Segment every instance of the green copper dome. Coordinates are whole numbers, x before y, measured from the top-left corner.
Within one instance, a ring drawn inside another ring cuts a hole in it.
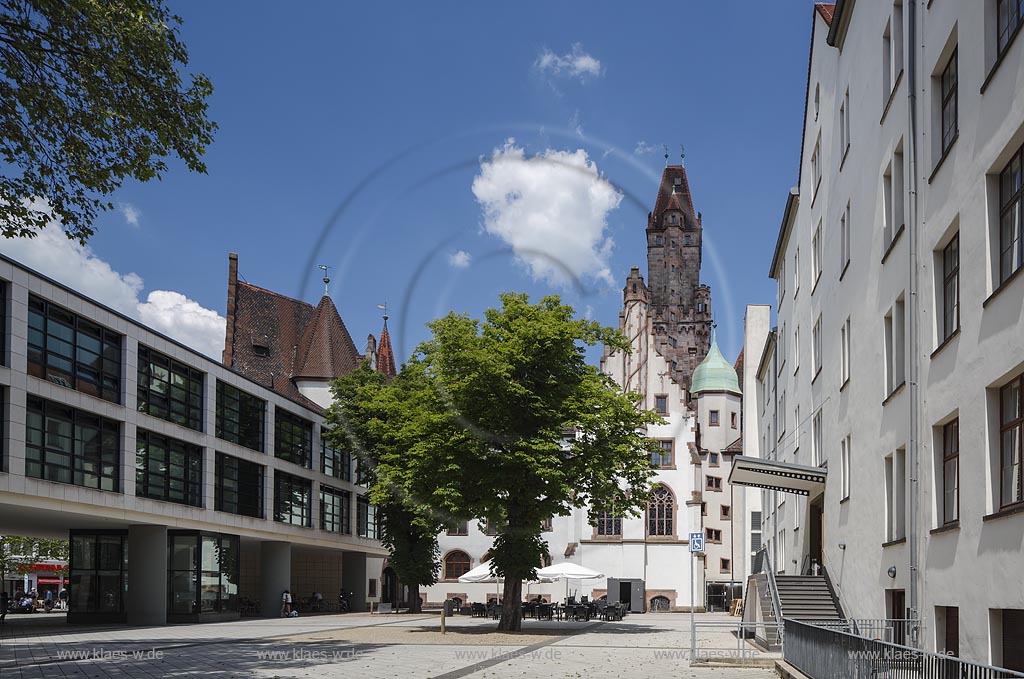
[[[692,376],[690,394],[698,394],[702,392],[717,392],[726,391],[741,395],[737,374],[732,364],[727,361],[718,348],[715,334],[713,331],[711,348],[707,356],[695,370]]]

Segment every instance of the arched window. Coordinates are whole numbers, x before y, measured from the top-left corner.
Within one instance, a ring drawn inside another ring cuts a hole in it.
[[[674,534],[674,498],[670,490],[665,485],[656,485],[652,491],[648,509],[648,535],[655,536],[670,536]]]
[[[657,595],[650,600],[649,610],[652,612],[667,612],[671,610],[671,603],[669,599],[662,595]]]
[[[471,569],[471,560],[468,554],[460,550],[456,550],[447,554],[444,559],[444,579],[449,580],[456,580]]]

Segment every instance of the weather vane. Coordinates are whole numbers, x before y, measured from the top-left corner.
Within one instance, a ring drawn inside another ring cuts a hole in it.
[[[317,267],[324,272],[323,282],[325,286],[325,290],[324,295],[326,296],[329,294],[328,287],[330,280],[328,275],[328,271],[330,267],[326,265],[321,264]]]
[[[681,154],[680,152],[681,164],[683,166],[685,166],[685,146],[681,144],[680,147]]]
[[[665,163],[666,167],[670,166],[669,165],[669,153],[667,145],[663,144]]]
[[[383,318],[385,321],[388,320],[387,305],[386,301],[385,303],[376,305],[379,309],[383,310]]]

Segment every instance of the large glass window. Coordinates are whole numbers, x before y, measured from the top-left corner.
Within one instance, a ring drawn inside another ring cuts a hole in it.
[[[140,429],[137,436],[136,475],[136,495],[153,499],[179,503],[200,507],[203,503],[203,482],[202,468],[203,452],[201,447]]]
[[[326,475],[338,478],[345,481],[351,481],[351,459],[349,453],[337,449],[330,445],[325,438],[321,438],[321,471]]]
[[[260,452],[264,451],[264,431],[266,402],[229,384],[218,380],[217,384],[216,427],[216,436],[220,438]]]
[[[377,508],[371,504],[368,497],[364,496],[357,496],[357,528],[359,536],[375,539],[379,538],[377,519]]]
[[[345,534],[351,534],[350,519],[350,509],[351,495],[348,491],[320,485],[320,528],[326,531]]]
[[[1024,501],[1024,478],[1022,472],[1021,454],[1024,447],[1024,415],[1021,402],[1024,389],[1024,375],[1015,379],[1000,390],[1000,426],[1001,478],[1001,508]]]
[[[203,431],[203,373],[140,344],[138,360],[138,411],[199,431]]]
[[[168,535],[169,549],[169,615],[186,615],[238,611],[239,555],[239,540],[238,536],[176,531],[170,531]]]
[[[311,528],[312,488],[311,481],[276,470],[274,474],[275,491],[274,506],[274,520],[280,522]]]
[[[69,583],[69,615],[86,614],[99,614],[113,616],[123,615],[125,610],[125,597],[127,590],[127,535],[121,532],[101,533],[72,532],[70,538]]]
[[[652,491],[648,509],[648,535],[655,536],[669,536],[674,535],[674,498],[668,488],[663,485],[656,485]]]
[[[118,422],[36,397],[30,395],[27,400],[25,456],[27,476],[103,490],[118,491],[120,487],[119,481],[120,447]]]
[[[121,336],[113,331],[77,315],[38,297],[30,296],[28,326],[28,370],[30,374],[111,402],[120,403],[121,389]]]
[[[312,462],[312,449],[313,423],[280,408],[275,408],[275,457],[309,468]]]
[[[471,570],[471,559],[466,552],[460,550],[456,550],[447,554],[444,559],[444,580],[456,580]]]
[[[671,468],[674,464],[674,440],[658,440],[659,447],[656,451],[652,452],[651,459],[652,468]]]
[[[1024,196],[1022,190],[1022,165],[1024,165],[1024,146],[1017,151],[1000,176],[1000,283],[1004,282],[1024,264],[1024,237],[1022,237],[1022,223],[1024,223]]]
[[[222,453],[217,453],[216,460],[215,489],[215,508],[219,511],[258,518],[263,518],[264,466]]]

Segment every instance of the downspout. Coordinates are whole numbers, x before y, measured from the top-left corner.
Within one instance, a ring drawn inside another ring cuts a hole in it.
[[[914,620],[919,620],[919,551],[920,545],[919,510],[920,494],[919,473],[920,469],[919,432],[920,409],[919,364],[920,352],[919,293],[918,246],[919,238],[918,205],[917,82],[917,0],[908,0],[908,131],[907,135],[910,185],[908,229],[909,237],[909,281],[908,316],[910,320],[910,341],[911,351],[909,388],[910,416],[908,446],[910,480],[909,499],[910,617]],[[911,644],[920,647],[919,622],[913,622],[911,629]]]

